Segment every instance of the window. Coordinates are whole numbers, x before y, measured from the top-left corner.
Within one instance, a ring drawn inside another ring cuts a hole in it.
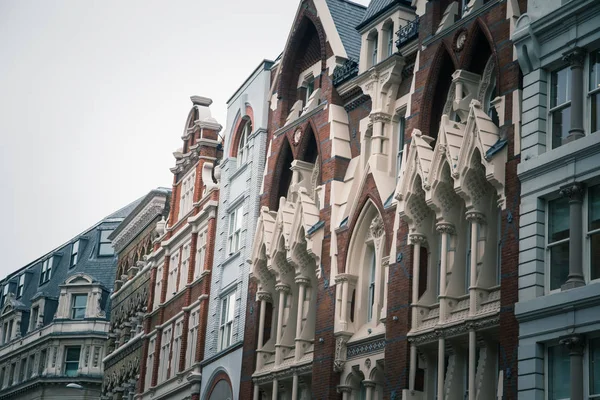
[[[308,78],[305,84],[306,90],[305,105],[304,103],[305,107],[310,97],[314,91],[314,84],[315,78],[311,76],[312,77]]]
[[[562,145],[568,134],[570,128],[571,84],[570,69],[567,67],[551,73],[551,94],[550,115],[552,123],[551,133],[552,135],[552,148],[556,148]]]
[[[10,367],[8,381],[8,386],[12,386],[13,382],[14,382],[14,378],[16,367],[16,363],[12,363]]]
[[[181,345],[182,329],[183,321],[181,320],[175,324],[175,334],[173,340],[173,348],[171,358],[171,375],[175,374],[175,373],[179,372],[179,364]]]
[[[72,296],[71,311],[71,319],[85,319],[85,314],[87,302],[87,294],[75,294]]]
[[[502,238],[502,211],[499,207],[497,214],[497,246],[496,269],[496,284],[499,285],[501,284],[501,276],[502,254],[502,247],[503,243]]]
[[[167,286],[167,299],[169,299],[176,293],[177,289],[177,280],[179,267],[180,255],[180,251],[178,248],[171,256],[169,267],[169,272]]]
[[[52,275],[53,259],[53,257],[51,257],[45,260],[44,260],[42,264],[42,268],[40,278],[40,285],[45,283],[49,281]]]
[[[27,359],[25,358],[20,359],[19,370],[18,382],[23,382],[25,379],[26,367]]]
[[[25,280],[25,274],[21,274],[18,279],[18,283],[16,297],[18,299],[22,297],[24,288]]]
[[[600,396],[600,338],[596,338],[589,341],[589,379],[590,385],[589,394],[595,398]]]
[[[594,133],[600,130],[600,50],[590,53],[589,82],[589,90],[588,95],[590,99],[591,107],[590,117],[591,119],[591,128],[590,132]]]
[[[180,197],[180,201],[179,218],[187,215],[192,208],[196,174],[195,170],[192,170],[182,181],[180,186],[181,192]]]
[[[197,342],[198,337],[199,317],[199,309],[191,312],[189,319],[188,342],[186,357],[186,368],[190,367],[191,365],[195,363],[195,358]]]
[[[186,286],[188,282],[189,266],[189,262],[191,246],[191,241],[190,243],[185,244],[182,251],[182,255],[181,268],[180,277],[177,290],[181,290]]]
[[[4,386],[5,373],[6,369],[7,368],[3,367],[0,370],[0,388],[3,388]]]
[[[438,257],[437,268],[436,297],[440,296],[441,294],[441,267],[442,245],[442,233],[441,233],[437,235],[438,239]]]
[[[252,131],[252,124],[250,119],[247,119],[242,130],[238,145],[237,160],[238,166],[242,166],[247,162],[249,149],[248,139]]]
[[[371,59],[372,65],[376,65],[377,64],[378,56],[378,38],[376,34],[372,40],[372,52],[371,56],[372,60]]]
[[[33,368],[34,364],[35,356],[33,353],[31,356],[30,354],[27,364],[27,378],[31,378],[32,377],[34,372]]]
[[[570,395],[570,365],[569,350],[564,346],[561,345],[557,346],[548,347],[548,400],[558,400],[569,399]]]
[[[170,350],[171,343],[172,337],[172,328],[170,327],[164,330],[162,339],[161,344],[161,352],[160,357],[159,370],[158,381],[162,382],[168,378],[168,374]]]
[[[71,251],[70,263],[70,267],[74,267],[77,263],[78,259],[79,246],[80,242],[78,239],[77,241],[73,243]]]
[[[369,246],[370,255],[371,257],[370,261],[369,274],[368,299],[367,307],[367,322],[371,322],[373,315],[373,309],[375,297],[375,289],[376,283],[375,285],[376,267],[376,253],[374,247]]]
[[[560,198],[549,202],[548,231],[548,250],[550,269],[550,290],[554,290],[559,289],[566,282],[569,272],[569,222],[569,203],[567,198]]]
[[[471,246],[472,233],[471,228],[471,223],[467,221],[466,230],[467,235],[466,242],[466,261],[465,266],[466,264],[465,275],[465,283],[464,285],[466,295],[469,291],[471,272],[471,254],[473,250]]]
[[[492,121],[496,126],[500,126],[499,116],[496,109],[492,104],[493,100],[497,97],[496,78],[495,74],[492,74],[490,83],[490,87],[486,96],[485,101],[486,112]]]
[[[38,375],[40,375],[40,376],[44,374],[46,364],[47,350],[42,350],[40,354],[40,359],[38,365]]]
[[[232,327],[234,317],[235,301],[235,291],[225,295],[221,301],[220,333],[219,332],[220,339],[218,349],[219,351],[224,349],[230,346],[232,341],[233,332]]]
[[[70,377],[77,376],[78,372],[81,349],[78,345],[78,347],[65,347],[65,375]]]
[[[3,307],[5,303],[6,298],[9,292],[9,286],[7,283],[3,288],[1,303],[2,308]]]
[[[98,255],[101,256],[113,256],[114,254],[114,249],[111,242],[108,238],[109,236],[113,231],[114,230],[101,230],[100,233],[100,239]]]
[[[161,292],[162,280],[164,264],[162,262],[157,268],[156,281],[154,293],[153,309],[157,309],[161,301]]]
[[[228,251],[230,255],[238,251],[240,247],[240,239],[242,226],[243,216],[243,206],[239,206],[234,210],[230,214],[229,220]]]
[[[12,333],[14,321],[12,319],[4,324],[4,328],[3,343],[9,343],[12,338]]]
[[[39,307],[37,306],[35,307],[33,307],[31,311],[30,324],[29,331],[32,331],[36,329],[37,327],[39,316]]]
[[[394,35],[393,24],[392,24],[388,27],[387,34],[388,38],[387,49],[387,55],[390,56],[394,53]]]
[[[194,276],[194,280],[199,278],[201,273],[204,271],[205,257],[206,253],[207,237],[207,229],[204,229],[198,233],[197,242],[197,253],[195,263],[196,263],[195,268]]]
[[[592,280],[600,278],[600,185],[589,187],[588,194],[588,206],[587,237],[589,241],[590,253],[590,279]]]
[[[399,120],[398,127],[398,141],[397,158],[397,162],[396,181],[398,180],[401,167],[405,144],[405,119],[403,115]]]
[[[156,335],[149,339],[148,353],[146,365],[145,388],[150,388],[152,381],[153,366],[154,360],[155,345]]]

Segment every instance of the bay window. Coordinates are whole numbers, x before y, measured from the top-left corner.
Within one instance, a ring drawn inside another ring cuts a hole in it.
[[[560,289],[562,284],[566,283],[569,272],[569,248],[570,224],[569,217],[570,213],[569,208],[569,200],[566,198],[559,198],[548,203],[548,243],[547,247],[549,259],[550,273],[550,280],[549,284],[550,290]]]
[[[551,91],[550,116],[552,123],[551,127],[552,145],[553,149],[561,146],[568,135],[570,127],[571,111],[571,75],[569,67],[564,68],[551,73]]]

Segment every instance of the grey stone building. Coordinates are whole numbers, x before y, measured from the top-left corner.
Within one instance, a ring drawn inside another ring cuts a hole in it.
[[[201,399],[238,399],[246,309],[250,266],[247,262],[251,255],[253,238],[259,211],[259,195],[265,161],[267,136],[268,108],[267,98],[269,94],[272,62],[264,59],[228,101],[227,130],[224,136],[224,148],[223,159],[220,165],[220,196],[214,258],[211,279],[211,293],[207,323],[204,361],[202,363],[202,374]]]
[[[110,215],[70,240],[1,280],[0,317],[0,399],[95,399],[99,398],[103,372],[102,363],[109,324],[109,295],[113,287],[116,264],[115,253],[108,237],[119,224],[137,205],[137,201]]]
[[[515,315],[519,322],[519,399],[569,399],[574,400],[600,398],[600,133],[600,2],[592,0],[556,0],[540,1],[528,0],[528,12],[518,19],[513,37],[523,75],[521,153],[519,176],[521,183],[519,278],[519,301],[515,306]]]

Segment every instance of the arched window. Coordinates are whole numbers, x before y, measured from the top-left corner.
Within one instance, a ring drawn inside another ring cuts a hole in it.
[[[246,119],[241,132],[238,144],[237,154],[237,158],[238,166],[242,166],[247,162],[249,150],[248,145],[248,139],[252,131],[252,123],[250,119]]]
[[[378,60],[378,35],[377,31],[375,31],[370,33],[367,39],[368,41],[368,48],[367,46],[369,64],[368,67],[371,67],[377,64]]]
[[[394,54],[394,26],[393,22],[389,22],[389,23],[385,25],[384,29],[387,48],[387,52],[386,56],[389,57]]]

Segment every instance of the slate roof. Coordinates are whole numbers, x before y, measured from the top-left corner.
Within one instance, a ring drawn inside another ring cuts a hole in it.
[[[356,30],[356,26],[362,21],[367,9],[366,7],[347,0],[326,0],[329,9],[335,25],[343,45],[349,58],[358,61],[360,55],[361,37],[358,31]]]
[[[411,7],[411,0],[371,0],[369,5],[361,21],[355,25],[356,29],[360,29],[378,17],[383,13],[392,7],[397,4],[401,4],[406,6]]]

